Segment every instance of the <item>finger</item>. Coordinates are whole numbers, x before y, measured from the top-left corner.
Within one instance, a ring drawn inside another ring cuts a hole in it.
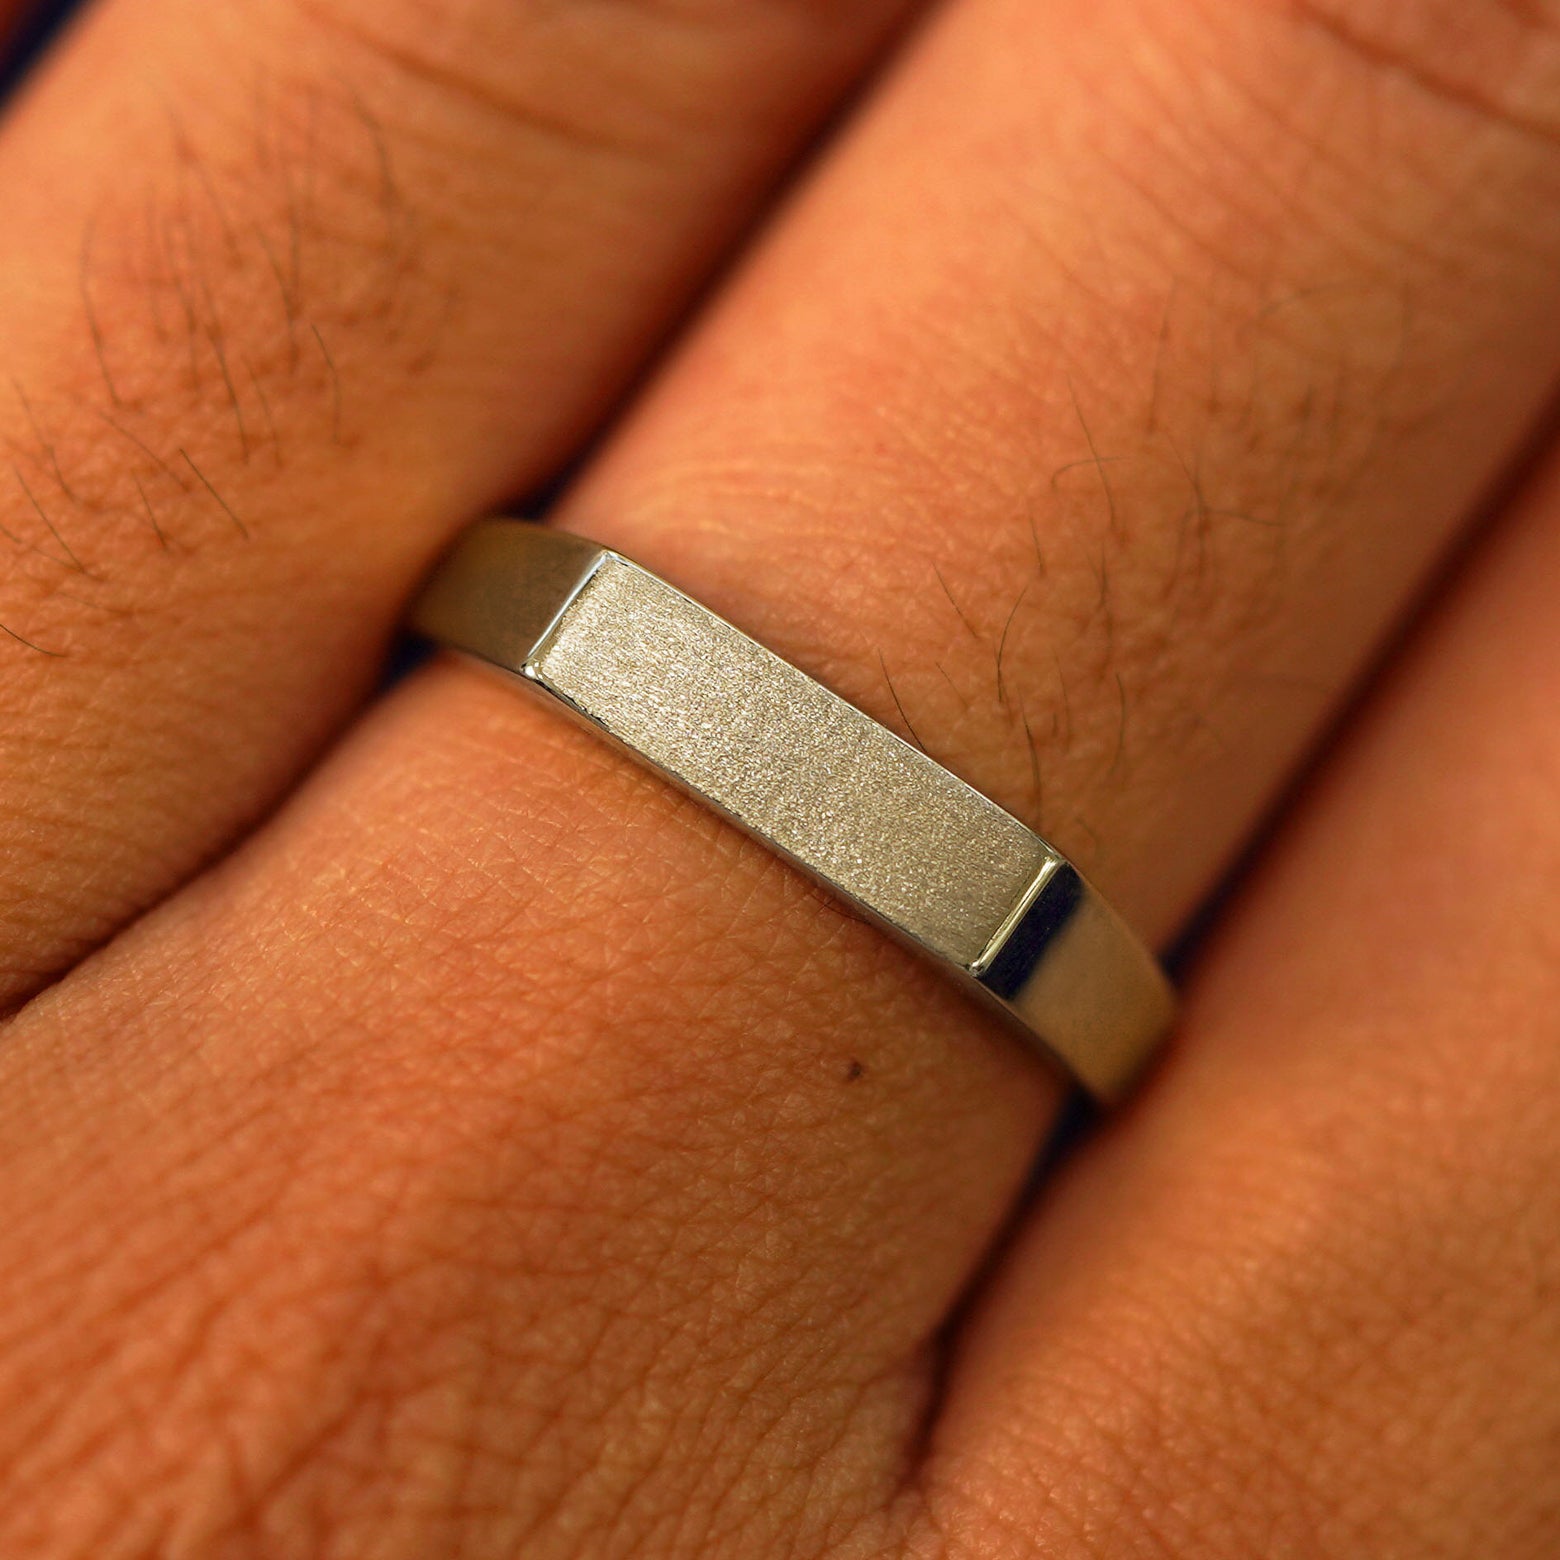
[[[7,739],[0,807],[0,1005],[17,1000],[183,876],[275,797],[373,677],[391,621],[416,574],[464,514],[545,478],[598,420],[784,162],[894,21],[895,0],[866,0],[838,8],[474,3],[448,13],[406,0],[208,6],[188,0],[106,0],[59,49],[0,133],[0,195],[7,212],[0,309],[7,364],[0,390],[0,713]]]
[[[110,1203],[153,1244],[173,1241],[168,1199],[218,1235],[212,1267],[172,1291],[224,1296],[224,1345],[203,1353],[193,1307],[144,1357],[154,1397],[192,1346],[220,1382],[220,1411],[257,1464],[297,1468],[308,1499],[430,1547],[425,1521],[361,1493],[321,1434],[374,1443],[385,1490],[424,1477],[470,1543],[564,1552],[585,1523],[606,1554],[677,1527],[666,1548],[807,1549],[849,1530],[883,1546],[936,1379],[937,1336],[1012,1202],[1055,1096],[1044,1077],[931,976],[757,849],[506,690],[441,666],[392,700],[245,858],[152,921],[13,1028],[5,1076],[57,1153],[90,1130],[104,1164],[18,1243],[25,1272],[62,1222],[87,1229]],[[1154,14],[1116,3],[1045,22],[993,2],[961,8],[934,32],[570,510],[893,723],[903,709],[930,750],[1078,850],[1150,930],[1182,914],[1503,453],[1555,368],[1545,217],[1510,236],[1557,175],[1550,146],[1396,79],[1283,13]],[[77,1298],[78,1246],[62,1247],[43,1340],[82,1359],[121,1336],[117,1299],[140,1292],[146,1248],[129,1244]],[[66,1432],[30,1435],[39,1479],[76,1476],[88,1512],[127,1423],[107,1371]],[[182,1499],[231,1522],[224,1470],[190,1404],[143,1499],[148,1523]],[[1249,178],[1122,131],[1152,121],[1321,170],[1252,215]],[[1257,69],[1305,85],[1292,121],[1204,83]],[[297,1351],[254,1380],[241,1339],[296,1326]],[[1171,100],[1151,110],[1097,62],[1141,59]],[[319,1316],[283,1256],[300,1229],[311,1234],[310,1296],[337,1299]],[[12,1375],[12,1393],[50,1414],[39,1354]],[[253,1506],[285,1532],[296,1508],[264,1497]],[[902,366],[959,327],[912,384]],[[1350,153],[1373,123],[1383,150],[1366,165]],[[285,1107],[244,1128],[285,1077]],[[132,1036],[94,1063],[87,1036]],[[1118,295],[1090,296],[1104,254]]]
[[[1518,446],[1560,367],[1560,318],[1554,309],[1560,178],[1555,138],[1523,117],[1560,78],[1555,33],[1496,4],[1474,6],[1467,28],[1511,79],[1507,99],[1432,90],[1464,24],[1370,48],[1341,42],[1325,8],[1068,4],[1047,21],[997,2],[952,16],[900,74],[892,98],[833,166],[568,506],[567,521],[651,563],[832,683],[1057,840],[1153,938],[1167,936],[1214,877],[1477,496]]]
[[[1162,1551],[1203,1556],[1411,1554],[1551,1556],[1560,1542],[1560,1473],[1553,1453],[1560,1386],[1560,1022],[1560,639],[1554,627],[1553,582],[1560,577],[1560,461],[1553,461],[1514,519],[1379,692],[1228,922],[1197,981],[1175,1065],[1133,1116],[1092,1151],[1043,1208],[969,1332],[925,1488],[944,1531],[978,1554],[1014,1524],[1044,1553]]]
[[[523,1554],[531,1556],[812,1553],[858,1524],[869,1554],[892,1552],[881,1508],[903,1476],[901,1437],[933,1390],[935,1314],[996,1203],[1022,1177],[1046,1076],[969,1019],[964,998],[927,970],[882,959],[877,933],[821,902],[782,866],[735,853],[719,821],[670,795],[541,707],[494,713],[485,689],[440,669],[375,716],[271,841],[293,866],[240,859],[179,895],[99,957],[100,979],[67,978],[13,1021],[1,1052],[0,1455],[26,1499],[0,1499],[0,1537],[22,1549],[152,1534],[178,1522],[211,1545],[252,1533],[256,1553],[307,1553],[314,1511],[331,1529],[321,1555]],[[392,765],[435,713],[460,718],[441,740],[464,785],[412,800]],[[386,846],[380,805],[408,808],[427,835]],[[513,786],[515,751],[525,751],[536,784]],[[160,1429],[155,1448],[132,1428],[149,1414]]]

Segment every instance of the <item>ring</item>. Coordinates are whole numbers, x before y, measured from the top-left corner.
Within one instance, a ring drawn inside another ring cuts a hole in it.
[[[930,955],[966,988],[1016,1022],[1028,1039],[1104,1103],[1122,1096],[1174,1016],[1173,990],[1154,957],[1064,855],[996,804],[846,701],[649,571],[582,537],[529,521],[495,517],[473,524],[438,565],[411,611],[415,631],[517,676],[793,862],[902,941]]]

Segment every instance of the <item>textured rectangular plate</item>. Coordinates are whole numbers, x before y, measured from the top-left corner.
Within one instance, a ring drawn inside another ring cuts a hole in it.
[[[611,554],[604,555],[528,658],[524,672],[737,822],[755,831],[898,931],[964,968],[978,967],[1057,861],[1038,838],[1010,815],[794,667],[635,565]]]

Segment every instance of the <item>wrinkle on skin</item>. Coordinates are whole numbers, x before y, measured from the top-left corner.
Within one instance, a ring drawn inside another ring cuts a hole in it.
[[[1406,80],[1425,93],[1489,125],[1560,147],[1560,116],[1552,89],[1560,66],[1560,14],[1550,0],[1437,0],[1411,7],[1384,5],[1378,0],[1287,0],[1299,22],[1317,30],[1374,72]]]

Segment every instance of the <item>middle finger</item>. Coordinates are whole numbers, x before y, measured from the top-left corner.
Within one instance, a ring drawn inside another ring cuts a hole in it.
[[[1013,0],[974,0],[945,19],[622,437],[572,498],[563,520],[645,561],[819,676],[1043,831],[1088,868],[1153,940],[1167,935],[1218,872],[1486,486],[1522,446],[1560,371],[1560,108],[1530,123],[1524,106],[1560,103],[1560,36],[1486,3],[1397,53],[1342,42],[1303,9],[1125,0],[1034,8]],[[1428,90],[1420,78],[1457,65],[1467,37],[1506,99]]]

